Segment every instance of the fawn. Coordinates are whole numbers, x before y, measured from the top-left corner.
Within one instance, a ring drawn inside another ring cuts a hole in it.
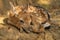
[[[45,9],[44,11],[44,9],[37,6],[29,5],[27,7],[23,6],[14,6],[10,1],[10,4],[12,8],[8,13],[8,18],[7,22],[11,24],[16,26],[16,27],[20,29],[21,28],[22,28],[27,31],[28,29],[29,31],[27,32],[39,32],[37,33],[43,32],[45,27],[49,27],[50,25],[50,20],[48,12],[47,13]]]

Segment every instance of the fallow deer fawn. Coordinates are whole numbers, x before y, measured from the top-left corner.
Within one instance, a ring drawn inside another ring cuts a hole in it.
[[[50,26],[50,22],[49,15],[43,8],[39,8],[35,6],[29,5],[29,6],[25,8],[24,6],[17,6],[15,7],[10,1],[10,4],[12,8],[8,13],[8,17],[9,15],[8,19],[8,23],[9,23],[16,26],[18,28],[24,28],[25,30],[25,28],[29,30],[31,33],[31,31],[34,32],[43,32],[45,27],[46,27]]]

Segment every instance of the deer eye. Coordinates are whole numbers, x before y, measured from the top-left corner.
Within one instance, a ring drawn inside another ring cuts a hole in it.
[[[22,20],[20,20],[20,23],[24,23],[24,21]]]

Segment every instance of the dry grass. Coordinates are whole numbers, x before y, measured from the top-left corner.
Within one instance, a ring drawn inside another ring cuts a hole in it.
[[[51,28],[46,30],[45,30],[45,33],[40,33],[40,34],[32,33],[31,31],[30,33],[26,33],[24,30],[23,32],[19,32],[16,28],[10,25],[4,24],[3,19],[6,18],[5,16],[0,16],[0,40],[60,40],[60,26],[57,26],[60,25],[60,12],[59,11],[60,9],[58,9],[57,10],[55,9],[54,10],[52,9],[50,10],[51,21],[52,21],[52,23],[55,23],[51,25]],[[43,4],[51,4],[49,2],[46,2],[46,1],[45,2],[41,2],[41,3],[43,3]],[[39,2],[40,3],[40,1]],[[53,5],[54,6],[54,5]],[[56,6],[56,5],[55,5]],[[50,6],[51,7],[51,6]],[[54,7],[53,8],[54,8]],[[57,14],[57,15],[56,15]]]
[[[0,23],[3,23],[4,24],[3,20],[7,17],[4,16],[0,16]]]

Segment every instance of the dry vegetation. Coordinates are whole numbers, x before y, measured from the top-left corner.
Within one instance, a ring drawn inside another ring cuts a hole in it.
[[[46,1],[42,0],[31,0],[35,3],[32,4],[36,5],[35,4],[37,5],[38,3],[40,7],[40,5],[45,8],[49,11],[51,17],[51,21],[52,23],[51,28],[46,30],[45,33],[35,34],[37,33],[25,33],[23,30],[23,33],[19,32],[16,28],[10,25],[5,24],[3,21],[4,18],[6,18],[7,11],[10,9],[9,1],[7,0],[0,0],[0,40],[60,40],[60,0],[47,0],[49,1],[45,0]],[[24,5],[28,3],[27,0],[9,0],[12,1],[14,4],[15,5],[22,5],[23,4]],[[15,3],[16,3],[17,4],[15,4]]]

